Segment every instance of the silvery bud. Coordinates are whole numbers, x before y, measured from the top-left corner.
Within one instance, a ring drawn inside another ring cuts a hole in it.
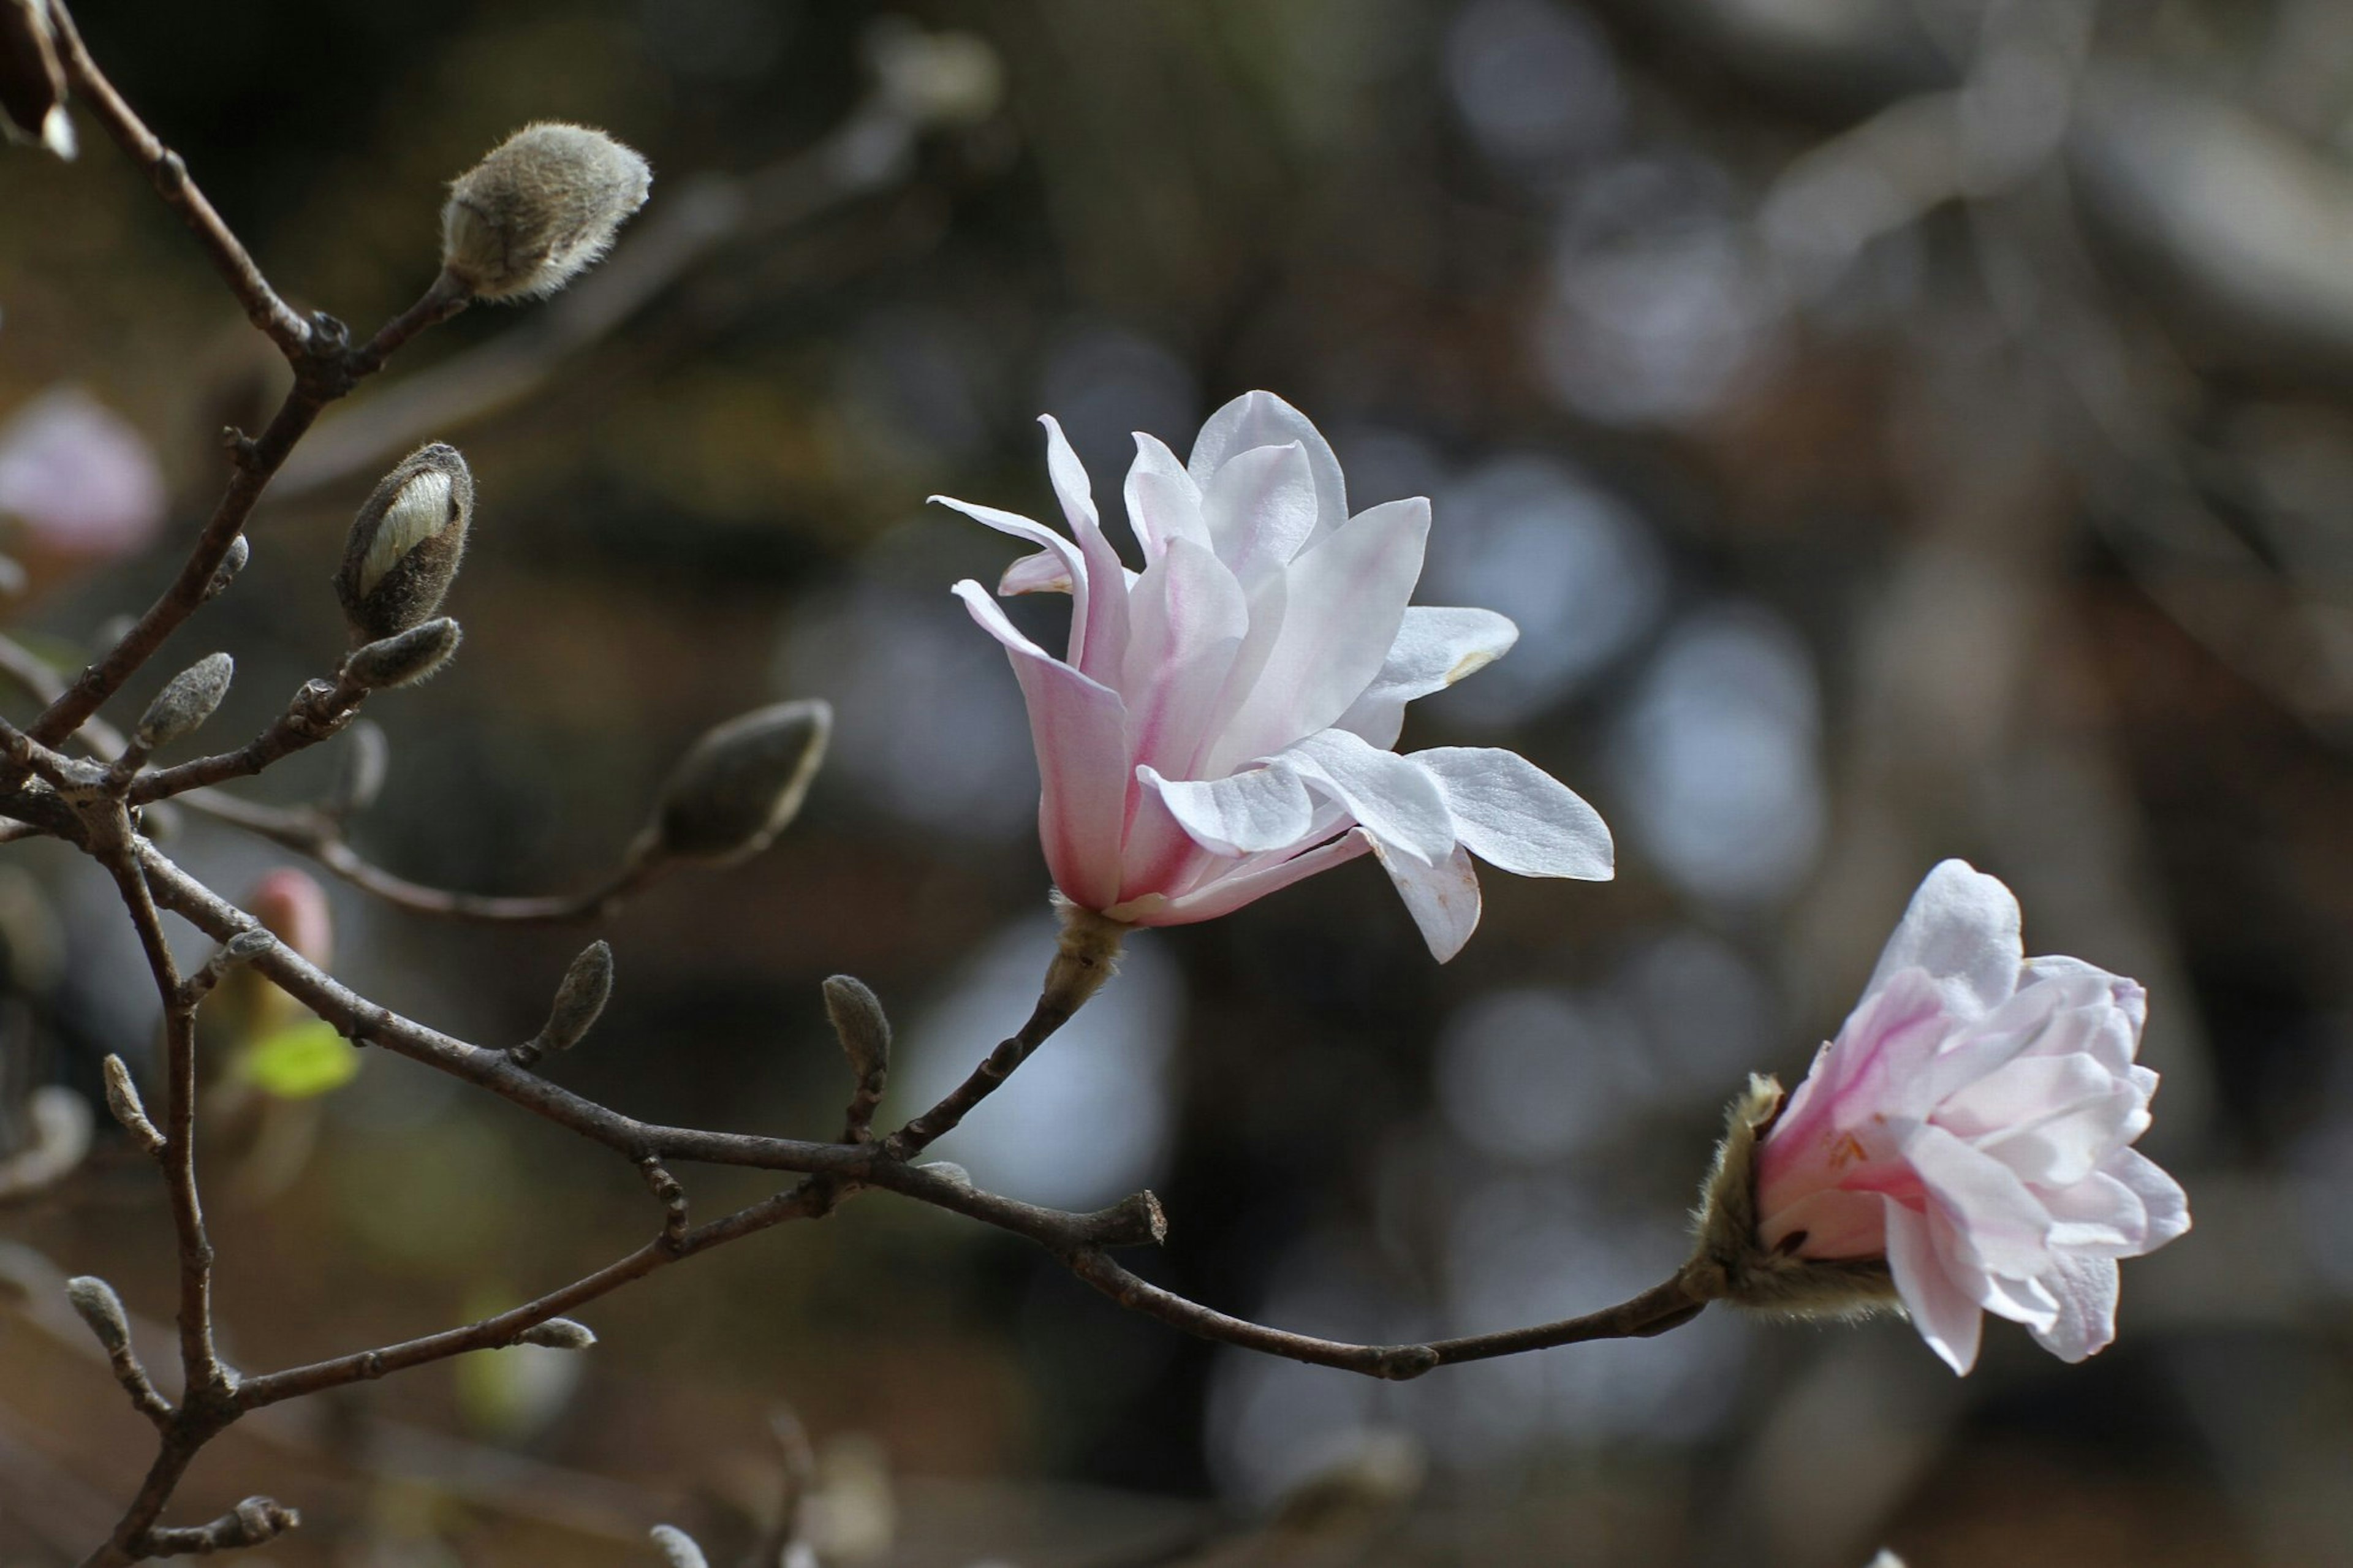
[[[417,449],[385,476],[355,515],[334,584],[355,643],[380,640],[411,629],[437,613],[457,573],[464,550],[476,490],[465,458],[453,447],[435,442]]]
[[[522,1331],[516,1342],[565,1351],[584,1351],[596,1344],[596,1336],[586,1325],[559,1316]]]
[[[672,1526],[665,1524],[654,1526],[649,1534],[661,1552],[668,1568],[708,1568],[707,1560],[697,1543],[682,1531]]]
[[[250,561],[251,548],[248,538],[241,532],[232,542],[221,563],[216,569],[204,592],[203,600],[207,603],[228,587]]]
[[[67,79],[56,50],[54,30],[47,0],[0,0],[0,139],[40,145],[62,159],[71,159],[77,151],[74,132],[66,108]]]
[[[225,653],[214,653],[171,679],[135,726],[136,742],[144,750],[162,746],[196,729],[210,717],[228,691],[234,670],[233,659]]]
[[[453,184],[442,215],[444,270],[479,299],[494,300],[543,296],[558,289],[607,252],[619,226],[645,204],[651,176],[646,159],[600,131],[565,123],[542,122],[514,133]]]
[[[785,702],[739,716],[707,731],[682,758],[664,785],[655,816],[638,852],[723,866],[745,859],[765,847],[797,814],[824,754],[831,725],[831,709],[822,699]]]
[[[822,988],[827,1012],[854,1074],[862,1082],[880,1082],[887,1071],[892,1030],[874,992],[853,976],[839,973],[824,981]]]
[[[119,1055],[109,1054],[102,1065],[106,1102],[112,1115],[150,1154],[164,1150],[166,1141],[149,1117],[128,1067]]]
[[[601,1015],[610,995],[614,978],[614,965],[609,944],[599,939],[578,954],[567,968],[554,998],[547,1021],[534,1042],[543,1052],[551,1053],[568,1049],[585,1037]]]
[[[125,1310],[115,1290],[104,1280],[92,1275],[69,1279],[65,1286],[69,1302],[110,1355],[123,1352],[130,1344],[130,1332]]]
[[[461,628],[452,617],[439,617],[362,647],[348,657],[341,673],[344,681],[366,690],[402,687],[420,680],[437,672],[457,649],[462,638]]]
[[[381,726],[369,720],[360,718],[347,727],[344,745],[339,754],[337,772],[321,807],[327,815],[340,818],[370,807],[380,794],[388,770],[388,739]]]

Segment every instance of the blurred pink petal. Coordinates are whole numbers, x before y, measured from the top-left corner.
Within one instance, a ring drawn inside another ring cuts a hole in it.
[[[0,428],[0,512],[16,520],[37,545],[57,554],[83,559],[111,559],[136,551],[153,536],[164,516],[166,499],[162,472],[148,445],[128,423],[78,387],[52,388],[19,408]]]

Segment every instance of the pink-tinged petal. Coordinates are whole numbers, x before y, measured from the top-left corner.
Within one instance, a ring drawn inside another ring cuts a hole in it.
[[[1469,854],[1458,847],[1433,866],[1419,863],[1385,847],[1378,838],[1368,836],[1374,852],[1389,876],[1435,959],[1442,964],[1461,952],[1478,924],[1482,900]]]
[[[1936,1111],[1936,1120],[2037,1187],[2063,1187],[2082,1180],[2147,1130],[2150,1118],[2129,1083],[2110,1074],[2091,1056],[2082,1054],[2057,1058],[2030,1058],[2016,1061],[1945,1102]]]
[[[1124,481],[1124,495],[1131,525],[1148,565],[1161,555],[1174,537],[1188,537],[1208,547],[1212,544],[1202,515],[1199,487],[1164,443],[1140,431],[1134,437],[1138,453]]]
[[[1098,513],[1092,499],[1090,479],[1057,419],[1050,413],[1039,417],[1048,437],[1048,464],[1050,479],[1074,534],[1082,533],[1082,523],[1099,526]]]
[[[2070,1249],[2113,1258],[2137,1256],[2145,1251],[2149,1229],[2148,1205],[2127,1184],[2105,1172],[2096,1172],[2083,1180],[2040,1194],[2054,1221],[2048,1242],[2054,1254]]]
[[[1485,748],[1435,748],[1411,753],[1409,759],[1435,779],[1462,845],[1482,859],[1514,875],[1608,880],[1615,875],[1610,831],[1589,804],[1534,764],[1506,750]]]
[[[1056,551],[1046,550],[1018,559],[1005,569],[996,590],[1000,596],[1008,597],[1040,592],[1070,594],[1074,592],[1075,581],[1062,554]]]
[[[2058,1301],[2036,1280],[1992,1274],[1978,1267],[1950,1216],[1932,1204],[1925,1213],[1931,1245],[1947,1279],[1985,1310],[2038,1330],[2049,1328],[2056,1320],[2060,1311]]]
[[[1883,1256],[1885,1251],[1885,1199],[1881,1194],[1827,1188],[1776,1209],[1761,1209],[1757,1235],[1767,1249],[1780,1249],[1790,1237],[1803,1236],[1791,1248],[1800,1257],[1823,1259],[1865,1258]]]
[[[1155,894],[1174,899],[1210,875],[1233,864],[1230,858],[1201,847],[1174,816],[1145,769],[1139,769],[1138,784],[1130,794],[1129,816],[1123,849],[1123,881],[1119,898],[1124,904]]]
[[[1518,627],[1506,616],[1483,609],[1408,605],[1396,637],[1374,682],[1334,724],[1356,733],[1378,747],[1393,749],[1401,732],[1406,704],[1441,690],[1500,658],[1518,640]]]
[[[1884,1199],[1888,1261],[1897,1292],[1923,1340],[1958,1374],[1965,1375],[1973,1368],[1980,1344],[1983,1319],[1979,1306],[1947,1276],[1931,1244],[1926,1217],[1893,1199]]]
[[[2019,1278],[2031,1278],[2049,1266],[2047,1237],[2052,1222],[2047,1209],[2009,1168],[1932,1124],[1915,1127],[1904,1141],[1902,1154],[1954,1226],[1969,1261],[1987,1271]]]
[[[2021,987],[2052,980],[2086,978],[2105,985],[2116,1005],[2126,1016],[2136,1037],[2147,1022],[2147,992],[2137,982],[2108,972],[2081,960],[2063,956],[2040,956],[2029,958],[2023,963],[2020,984]]]
[[[2068,1363],[2079,1363],[2112,1342],[2116,1335],[2115,1318],[2119,1291],[2119,1269],[2112,1258],[2062,1253],[2055,1258],[2052,1268],[2040,1278],[2039,1284],[2057,1300],[2058,1310],[2051,1324],[2032,1328],[2033,1336],[2043,1348]]]
[[[1370,838],[1360,831],[1354,831],[1282,860],[1208,880],[1191,891],[1174,899],[1155,895],[1115,906],[1105,912],[1113,918],[1145,927],[1192,923],[1220,916],[1304,879],[1363,855],[1373,847]]]
[[[1121,847],[1131,772],[1124,707],[1117,693],[1047,655],[1015,627],[979,584],[966,579],[954,587],[976,622],[1006,647],[1026,700],[1041,783],[1039,818],[1041,842],[1057,887],[1075,904],[1100,910],[1117,900],[1121,882]]]
[[[1247,599],[1229,567],[1207,548],[1180,537],[1145,571],[1125,600],[1129,616],[1127,655],[1116,680],[1131,704],[1136,760],[1170,772],[1183,772],[1198,751],[1249,626]]]
[[[1919,888],[1884,950],[1866,990],[1876,989],[1902,969],[1923,969],[1941,983],[1958,1018],[1975,1017],[2000,1005],[2017,989],[2022,962],[2021,919],[2016,899],[2003,884],[1955,858],[1936,866]]]
[[[1374,508],[1309,547],[1280,576],[1283,592],[1279,622],[1263,666],[1227,721],[1202,773],[1215,775],[1250,757],[1272,753],[1330,726],[1371,686],[1398,635],[1408,601],[1420,573],[1430,519],[1427,501],[1415,500]],[[1254,595],[1251,608],[1253,637],[1259,631],[1261,605]]]
[[[1067,658],[1075,668],[1083,658],[1089,608],[1089,576],[1081,552],[1076,543],[1032,519],[994,508],[969,503],[950,497],[934,495],[929,500],[947,506],[991,528],[1023,540],[1056,558],[1069,580],[1073,605]]]
[[[1456,847],[1456,826],[1435,779],[1411,761],[1372,746],[1349,731],[1331,730],[1308,737],[1279,754],[1309,785],[1343,808],[1392,855],[1430,865],[1446,859]]]
[[[1202,483],[1202,514],[1219,557],[1245,581],[1288,564],[1313,533],[1317,519],[1317,500],[1305,451],[1296,441],[1281,446],[1262,447],[1234,455]]]
[[[2152,1251],[2188,1232],[2191,1226],[2186,1194],[2179,1183],[2148,1158],[2133,1150],[2122,1151],[2109,1161],[2103,1173],[2131,1189],[2142,1201],[2147,1212],[2147,1230],[2141,1252]]]
[[[1306,458],[1316,494],[1319,534],[1336,529],[1349,517],[1342,468],[1326,441],[1309,419],[1282,398],[1263,391],[1251,391],[1227,403],[1206,421],[1191,453],[1188,470],[1198,487],[1207,492],[1218,469],[1250,449],[1297,443]]]
[[[1158,798],[1194,842],[1218,854],[1235,857],[1285,849],[1299,844],[1313,830],[1315,814],[1305,785],[1292,769],[1279,760],[1266,766],[1250,769],[1214,781],[1174,781],[1164,778],[1149,766],[1139,767],[1138,774],[1146,790]]]

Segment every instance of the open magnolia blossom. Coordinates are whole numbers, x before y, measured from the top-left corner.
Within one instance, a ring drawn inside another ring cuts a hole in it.
[[[1859,1005],[1762,1139],[1754,1162],[1757,1239],[1769,1255],[1798,1260],[1885,1259],[1894,1289],[1928,1344],[1959,1373],[1975,1364],[1984,1310],[2026,1324],[2044,1348],[2073,1363],[2114,1339],[2119,1258],[2149,1253],[2189,1228],[2186,1195],[2173,1178],[2129,1146],[2148,1126],[2157,1075],[2134,1062],[2147,1013],[2140,985],[2072,958],[2023,958],[2019,904],[2002,882],[1948,859],[1927,877],[1887,946]]]
[[[1604,880],[1612,875],[1612,840],[1598,815],[1578,796],[1514,752],[1482,747],[1394,752],[1407,702],[1440,690],[1504,655],[1518,636],[1508,618],[1486,610],[1409,605],[1421,569],[1430,507],[1423,498],[1388,502],[1349,516],[1339,463],[1313,424],[1280,398],[1255,391],[1223,406],[1204,425],[1187,463],[1142,433],[1124,497],[1145,570],[1129,571],[1105,538],[1086,475],[1055,420],[1046,416],[1049,472],[1074,539],[1018,514],[941,497],[946,505],[1039,548],[1007,571],[999,593],[1066,592],[1074,600],[1066,655],[1057,659],[1017,629],[977,582],[955,584],[975,619],[1006,647],[1025,694],[1041,778],[1040,836],[1057,888],[1072,904],[1126,925],[1173,925],[1210,919],[1369,850],[1388,870],[1437,958],[1451,959],[1476,927],[1481,900],[1471,856],[1517,874]]]

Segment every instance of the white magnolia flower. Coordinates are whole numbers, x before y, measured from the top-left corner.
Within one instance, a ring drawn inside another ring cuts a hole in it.
[[[1504,655],[1518,635],[1511,621],[1488,610],[1409,606],[1430,520],[1427,499],[1390,501],[1350,517],[1338,461],[1311,422],[1279,398],[1254,391],[1212,415],[1187,462],[1141,433],[1124,496],[1145,567],[1129,571],[1104,537],[1086,475],[1055,420],[1046,416],[1049,473],[1076,540],[1022,516],[941,497],[950,507],[1040,548],[1006,572],[999,593],[1066,592],[1074,601],[1066,656],[1054,658],[1018,630],[976,581],[955,584],[975,619],[1006,647],[1026,696],[1042,784],[1040,837],[1059,890],[1074,904],[1128,925],[1173,925],[1210,919],[1368,850],[1380,858],[1440,961],[1458,952],[1477,923],[1481,900],[1471,856],[1517,874],[1605,880],[1613,874],[1609,832],[1587,803],[1519,755],[1495,748],[1443,748],[1396,754],[1406,703],[1441,689]]]

